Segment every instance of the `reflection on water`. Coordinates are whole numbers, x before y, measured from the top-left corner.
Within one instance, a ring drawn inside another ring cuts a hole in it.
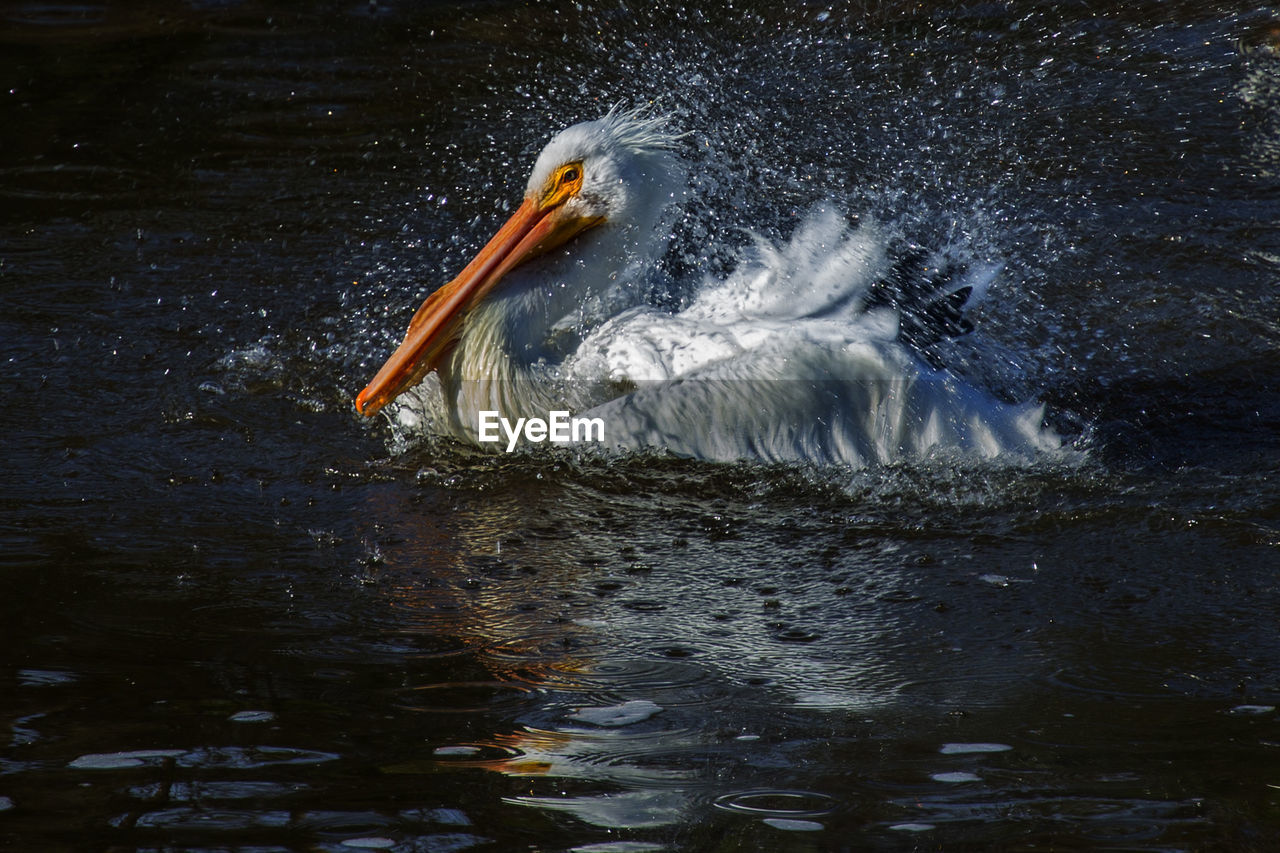
[[[384,843],[391,849],[456,849],[542,837],[706,847],[719,837],[741,849],[857,837],[873,847],[911,846],[922,833],[981,850],[1010,836],[1138,847],[1193,846],[1218,819],[1215,790],[1268,779],[1275,705],[1241,702],[1229,681],[1262,674],[1219,655],[1233,640],[1192,624],[1180,645],[1165,621],[1171,607],[1193,624],[1217,579],[1150,573],[1143,582],[1109,582],[1069,544],[1027,550],[1026,528],[1048,524],[1043,510],[1127,514],[1129,507],[1023,491],[1030,472],[969,470],[989,491],[947,530],[926,524],[934,508],[905,506],[893,496],[923,474],[917,469],[863,477],[876,502],[778,471],[762,494],[732,497],[729,481],[758,474],[667,461],[548,477],[558,459],[447,464],[414,456],[396,463],[435,463],[426,478],[366,474],[351,551],[367,555],[354,573],[318,573],[305,567],[333,538],[307,539],[296,568],[238,581],[236,597],[255,599],[237,609],[216,600],[216,571],[197,585],[175,575],[142,598],[111,583],[102,558],[82,558],[105,586],[91,597],[111,618],[72,603],[56,628],[33,631],[35,662],[24,671],[8,779],[17,780],[10,826],[36,832],[43,807],[66,801],[66,779],[98,794],[97,831],[140,849],[167,837],[206,847],[249,838],[330,849]],[[88,630],[107,656],[96,664],[57,649]],[[290,553],[281,538],[228,534],[230,546]],[[1132,547],[1175,562],[1175,546],[1150,533]],[[961,529],[988,539],[979,559],[952,544]],[[801,556],[803,566],[781,567],[767,557],[784,547]],[[336,473],[315,488],[317,498],[347,478]],[[599,488],[612,477],[633,480],[630,489]],[[442,488],[435,481],[458,476],[470,486]]]
[[[1275,19],[1272,10],[1193,2],[1080,11],[1019,3],[948,8],[889,2],[858,10],[740,6],[731,12],[617,3],[539,6],[333,2],[292,9],[261,0],[177,3],[10,3],[1,11],[0,354],[9,388],[0,497],[0,848],[19,850],[1005,850],[1009,849],[1270,850],[1280,847],[1275,552],[1280,540],[1277,272]],[[784,241],[815,201],[876,219],[893,239],[952,246],[1005,265],[956,367],[1008,397],[1041,396],[1085,437],[1084,459],[1001,464],[943,458],[860,470],[697,464],[657,456],[485,455],[442,442],[398,447],[388,426],[357,420],[350,401],[431,284],[475,252],[552,128],[655,97],[689,131],[693,192],[652,302],[676,307],[704,275],[723,280],[751,230]]]

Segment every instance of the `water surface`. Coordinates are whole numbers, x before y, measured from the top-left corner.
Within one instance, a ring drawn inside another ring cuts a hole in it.
[[[230,3],[9,3],[1,13],[0,356],[7,366],[0,527],[0,710],[11,732],[0,756],[0,846],[32,850],[1015,850],[1269,850],[1280,846],[1280,591],[1280,358],[1280,55],[1274,11],[1233,3],[874,5],[854,10],[745,4],[713,12],[663,4]],[[443,442],[411,442],[350,406],[419,301],[480,246],[522,190],[529,162],[554,130],[623,102],[655,101],[684,130],[693,191],[651,299],[676,306],[702,278],[731,268],[750,231],[781,240],[816,202],[830,204],[904,242],[951,247],[1005,266],[954,368],[1006,397],[1043,399],[1074,452],[1033,463],[946,458],[858,470],[711,464],[661,457],[481,453]]]

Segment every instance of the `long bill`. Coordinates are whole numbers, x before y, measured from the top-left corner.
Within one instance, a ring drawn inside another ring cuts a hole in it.
[[[372,416],[438,366],[457,340],[465,314],[482,301],[511,269],[563,243],[602,220],[572,216],[559,204],[544,208],[536,197],[527,197],[519,208],[460,274],[428,297],[412,318],[404,340],[355,400],[356,410],[366,416]]]

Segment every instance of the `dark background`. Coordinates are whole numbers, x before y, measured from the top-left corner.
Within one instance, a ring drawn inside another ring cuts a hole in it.
[[[1270,850],[1280,844],[1279,489],[1280,59],[1276,17],[1261,4],[1137,3],[693,7],[664,4],[232,3],[6,3],[0,6],[0,384],[0,713],[11,733],[0,753],[0,846],[30,850],[341,850],[349,840],[401,850],[1029,849]],[[777,240],[817,201],[878,222],[897,240],[953,246],[1006,265],[959,370],[1005,395],[1046,399],[1076,452],[1030,464],[937,460],[855,471],[541,454],[508,458],[412,440],[354,415],[350,401],[394,342],[416,303],[475,251],[519,194],[534,155],[557,128],[651,99],[685,130],[693,193],[664,264],[669,302],[735,265],[748,228]],[[579,709],[649,702],[630,724],[609,726]],[[997,744],[1001,751],[948,751],[946,744]]]

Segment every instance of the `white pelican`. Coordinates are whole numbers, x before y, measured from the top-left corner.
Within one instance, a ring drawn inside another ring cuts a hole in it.
[[[651,447],[702,459],[805,460],[859,465],[954,448],[989,456],[1057,447],[1057,439],[1041,426],[1041,407],[1004,405],[928,362],[928,346],[941,337],[967,330],[959,312],[972,287],[938,289],[938,280],[896,284],[884,247],[869,228],[853,230],[836,214],[819,210],[781,250],[759,243],[755,256],[722,282],[708,282],[679,314],[643,304],[642,279],[669,240],[662,216],[684,192],[685,182],[664,120],[614,108],[604,118],[571,126],[555,136],[537,158],[521,206],[458,277],[431,294],[413,316],[404,340],[356,400],[356,410],[369,417],[412,388],[398,407],[398,419],[480,444],[482,418],[544,419],[557,410],[602,423],[605,446],[625,448]],[[526,430],[521,436],[535,442],[549,436]]]

